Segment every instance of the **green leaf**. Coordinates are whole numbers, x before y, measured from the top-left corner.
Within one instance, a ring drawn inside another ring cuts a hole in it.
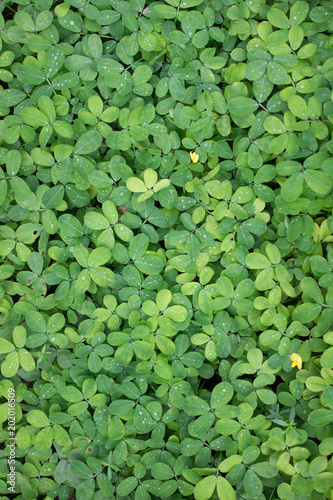
[[[164,463],[160,462],[161,463],[157,463],[153,464],[152,469],[152,476],[157,479],[166,481],[173,478],[174,474],[173,469],[172,471],[171,467]]]
[[[55,186],[44,193],[42,200],[44,207],[47,208],[52,209],[58,207],[61,203],[63,199],[64,193],[64,187],[62,186]]]
[[[29,49],[33,52],[38,53],[42,51],[46,52],[47,51],[49,50],[51,46],[51,42],[43,36],[39,35],[30,35],[28,39],[28,43]]]
[[[324,403],[324,405],[333,410],[333,390],[332,386],[326,386],[323,391],[322,394],[322,399]]]
[[[5,256],[11,253],[15,246],[15,241],[8,239],[7,239],[0,242],[0,254],[1,256]]]
[[[143,33],[140,31],[138,35],[138,41],[141,48],[145,51],[154,51],[157,45],[157,43],[156,39],[152,33]]]
[[[89,370],[93,372],[93,373],[97,373],[101,370],[102,364],[101,360],[97,353],[96,352],[92,352],[89,357],[88,360],[88,366]]]
[[[181,80],[176,77],[171,77],[169,83],[169,90],[172,97],[179,101],[182,101],[185,97],[186,93],[185,88],[181,81]]]
[[[153,425],[153,422],[150,414],[143,406],[139,405],[135,408],[134,414],[133,421],[135,428],[139,433],[144,434],[148,432],[152,429]]]
[[[222,382],[218,384],[214,387],[214,388],[211,395],[211,404],[212,408],[222,407],[223,406],[229,402],[232,398],[234,391],[230,383],[226,382]]]
[[[240,424],[234,420],[233,420],[229,418],[223,418],[219,420],[218,420],[215,426],[216,429],[220,434],[225,435],[230,435],[236,432],[240,429]]]
[[[276,467],[275,466],[265,462],[260,462],[262,463],[256,463],[251,465],[251,470],[252,470],[258,475],[262,477],[269,478],[275,477],[278,473],[278,471]]]
[[[88,205],[90,201],[90,197],[87,191],[79,190],[76,186],[72,185],[67,185],[66,188],[66,193],[73,204],[74,206],[78,207],[82,207]]]
[[[27,415],[27,419],[28,423],[34,427],[41,428],[48,426],[50,423],[49,419],[45,413],[39,410],[31,410]]]
[[[46,125],[49,123],[49,119],[46,115],[36,108],[32,107],[28,107],[23,109],[21,114],[22,118],[27,124],[32,126],[35,128]]]
[[[116,440],[124,436],[125,432],[125,428],[124,425],[121,420],[118,416],[114,416],[116,417],[112,417],[110,422],[108,426],[108,434],[109,438]]]
[[[10,342],[8,340],[0,338],[0,352],[3,353],[9,353],[15,350],[15,346]]]
[[[35,368],[35,363],[34,359],[27,349],[21,348],[18,354],[20,364],[23,369],[24,370],[29,372],[34,370]]]
[[[53,16],[51,12],[45,10],[39,13],[36,20],[36,30],[39,31],[43,30],[49,27],[51,24],[53,20]]]
[[[166,309],[170,302],[172,297],[172,295],[170,291],[166,289],[159,291],[156,297],[156,303],[160,311],[164,311]]]
[[[191,416],[203,415],[206,414],[209,410],[209,406],[205,401],[200,398],[196,396],[189,396],[185,398],[184,403],[184,409],[187,414]]]
[[[58,222],[59,222],[59,226],[64,236],[76,237],[77,238],[81,236],[83,236],[84,232],[81,224],[80,223],[73,215],[69,214],[65,214],[61,216],[60,215]]]
[[[14,376],[16,374],[19,367],[19,359],[17,351],[13,351],[8,354],[1,364],[1,371],[2,375],[6,378],[10,378]]]
[[[45,320],[41,313],[35,312],[36,311],[32,311],[27,314],[26,319],[27,324],[29,328],[30,328],[35,332],[41,333],[45,332],[47,328]]]
[[[60,120],[55,120],[52,125],[54,132],[61,136],[61,137],[68,138],[72,138],[74,133],[73,134],[73,129],[72,125],[64,121]]]
[[[319,446],[319,450],[321,454],[326,456],[331,454],[331,447],[333,443],[333,439],[331,438],[325,438],[320,444]]]
[[[101,214],[97,212],[90,212],[85,215],[84,221],[87,226],[92,229],[97,230],[101,230],[106,229],[108,228],[110,224],[107,218],[105,217]]]
[[[287,73],[283,66],[275,61],[272,61],[268,63],[267,70],[267,74],[270,81],[276,85],[282,85],[286,83],[287,79]]]
[[[138,479],[134,477],[129,477],[125,479],[118,485],[117,490],[118,494],[124,496],[128,495],[135,489],[138,484]]]
[[[282,121],[278,119],[279,118],[272,116],[268,116],[270,117],[267,117],[264,123],[264,127],[266,131],[272,134],[282,134],[286,132],[286,128]]]
[[[228,101],[228,107],[230,111],[230,113],[236,116],[241,116],[239,117],[247,116],[253,113],[258,107],[258,105],[254,100],[247,97],[236,97]]]
[[[138,270],[144,274],[151,275],[155,275],[160,273],[164,267],[164,264],[162,260],[159,256],[147,254],[135,260],[135,265],[138,269]]]
[[[65,61],[65,55],[61,49],[61,48],[53,46],[49,49],[46,54],[44,64],[46,78],[50,78],[55,76],[62,67]]]
[[[166,19],[173,19],[175,18],[177,14],[177,10],[175,8],[168,5],[157,5],[153,7],[154,14],[155,13],[159,18]]]
[[[208,476],[200,481],[196,485],[194,489],[194,496],[196,500],[206,500],[210,499],[213,495],[215,488],[217,484],[217,478],[214,476]]]
[[[234,500],[236,499],[236,495],[234,490],[230,484],[226,479],[222,477],[218,477],[217,480],[217,490],[218,496],[220,500]]]
[[[301,280],[300,286],[301,290],[315,300],[315,302],[319,303],[319,304],[323,303],[324,300],[322,294],[318,285],[314,279],[310,277],[306,277]]]
[[[103,46],[101,38],[96,33],[89,35],[88,44],[89,49],[91,54],[94,59],[97,59],[101,57],[103,52]]]
[[[73,72],[69,72],[71,73],[66,73],[63,75],[58,76],[53,80],[52,81],[52,86],[54,90],[58,90],[71,89],[77,86],[80,82],[80,80],[77,74]]]
[[[291,24],[294,25],[298,25],[302,23],[306,18],[308,13],[309,7],[309,5],[304,1],[298,1],[291,7],[290,12],[290,16]]]
[[[129,255],[131,259],[135,261],[140,258],[144,256],[148,247],[149,243],[149,237],[144,234],[140,234],[132,238],[129,245]]]
[[[220,472],[226,473],[230,471],[234,467],[239,464],[242,463],[242,457],[239,455],[234,455],[232,456],[231,456],[221,462],[218,468],[219,468]]]
[[[268,20],[274,27],[288,30],[290,27],[290,23],[286,15],[280,9],[276,8],[271,8],[267,14],[267,18]]]
[[[15,13],[14,19],[16,24],[25,31],[32,32],[35,30],[35,25],[32,18],[27,12],[23,11],[20,11]]]
[[[89,267],[96,267],[101,266],[106,263],[110,259],[111,255],[111,253],[109,249],[101,247],[94,249],[90,254],[87,263]]]
[[[37,68],[33,66],[27,65],[22,65],[17,68],[17,75],[20,81],[24,83],[35,85],[38,85],[42,83],[45,79],[45,77],[42,71]]]
[[[269,260],[263,255],[259,253],[255,252],[254,253],[248,254],[246,257],[246,265],[251,269],[265,269],[271,266],[271,264]]]
[[[66,401],[73,402],[77,402],[82,401],[83,397],[82,394],[76,387],[72,386],[68,386],[62,389],[62,396]]]
[[[288,100],[288,106],[293,115],[301,119],[302,120],[307,120],[309,116],[308,113],[308,109],[306,103],[303,98],[297,95],[293,95],[295,96],[291,96]]]
[[[300,173],[295,173],[284,182],[281,189],[281,197],[285,200],[291,202],[297,200],[301,195],[303,191],[303,175]]]
[[[259,80],[265,72],[267,65],[267,61],[263,60],[257,60],[259,61],[255,61],[248,63],[245,69],[245,74],[247,79],[253,81]]]
[[[297,50],[301,45],[304,38],[304,32],[301,26],[294,24],[290,29],[288,33],[288,37],[290,45],[293,50]]]
[[[85,133],[81,136],[77,142],[74,147],[74,153],[82,155],[89,154],[97,150],[100,146],[102,142],[102,137],[100,133],[96,131],[92,130]]]
[[[70,464],[70,470],[73,475],[80,478],[84,479],[88,479],[92,477],[93,477],[93,473],[91,469],[84,463],[78,460],[73,460]]]
[[[111,284],[114,280],[114,274],[112,270],[108,268],[101,266],[102,267],[94,268],[90,269],[90,275],[93,281],[98,285],[102,287],[110,286]]]
[[[187,316],[187,310],[185,307],[178,305],[173,305],[175,306],[171,306],[166,309],[165,310],[163,314],[168,318],[176,322],[180,322],[185,321],[185,320]]]
[[[26,93],[20,90],[16,89],[6,89],[1,91],[0,98],[0,106],[9,107],[14,106],[18,104],[23,101],[26,97]]]
[[[317,194],[321,196],[327,195],[331,191],[332,187],[332,181],[330,177],[324,173],[320,171],[311,169],[306,169],[304,172],[304,179],[309,188]]]
[[[144,192],[148,189],[147,188],[144,182],[140,179],[133,177],[131,177],[126,180],[126,188],[133,192],[140,193]]]
[[[307,388],[313,392],[319,392],[323,391],[323,389],[329,385],[328,382],[321,378],[321,377],[312,376],[307,379],[306,384]]]
[[[333,421],[333,410],[319,409],[312,411],[309,415],[308,420],[311,425],[316,426],[325,426],[332,423]]]
[[[38,451],[44,451],[48,450],[52,446],[53,436],[53,429],[50,427],[46,427],[39,431],[35,439],[35,446]]]
[[[247,494],[253,497],[257,497],[261,495],[263,487],[263,485],[256,473],[251,470],[247,470],[244,477],[244,488]]]
[[[318,304],[314,304],[307,303],[297,306],[297,307],[294,311],[292,317],[294,321],[299,321],[303,323],[307,323],[314,320],[317,317],[321,310],[321,306]]]

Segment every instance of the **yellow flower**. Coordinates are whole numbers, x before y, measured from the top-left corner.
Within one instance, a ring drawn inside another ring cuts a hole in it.
[[[199,155],[196,153],[191,151],[190,154],[191,158],[193,163],[197,163],[199,159]]]
[[[300,355],[296,353],[292,353],[290,357],[290,359],[292,362],[292,368],[296,366],[300,371],[302,368],[302,359]]]

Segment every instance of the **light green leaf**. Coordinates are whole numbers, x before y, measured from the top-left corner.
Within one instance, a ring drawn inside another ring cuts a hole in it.
[[[17,351],[13,351],[8,354],[1,364],[1,371],[2,375],[6,378],[10,378],[14,376],[16,374],[19,367],[19,359]]]
[[[48,426],[50,423],[49,419],[46,414],[42,411],[38,410],[31,410],[27,415],[27,420],[31,426],[35,427],[40,428]]]
[[[184,410],[188,415],[192,416],[203,415],[209,412],[209,406],[205,401],[200,398],[196,396],[189,396],[185,398],[184,403]]]
[[[197,483],[194,489],[194,496],[196,500],[207,500],[211,498],[212,498],[215,488],[217,484],[217,478],[214,476],[209,476],[204,478],[199,482]]]
[[[91,153],[97,150],[100,146],[102,142],[102,137],[100,133],[96,131],[92,130],[83,134],[79,139],[74,147],[74,153],[83,155]]]
[[[185,320],[187,316],[187,310],[185,307],[178,305],[173,305],[175,306],[171,306],[166,309],[165,310],[163,314],[168,318],[176,322],[180,322],[185,321]]]
[[[303,191],[303,182],[304,176],[300,173],[295,173],[284,182],[281,189],[281,197],[285,200],[291,202],[297,200],[301,195]]]
[[[234,490],[229,482],[223,477],[218,477],[217,480],[217,490],[218,496],[220,500],[236,500],[236,495]]]
[[[258,105],[254,100],[247,97],[236,97],[231,99],[228,103],[228,107],[230,111],[230,113],[240,117],[247,116],[253,113],[258,107]]]

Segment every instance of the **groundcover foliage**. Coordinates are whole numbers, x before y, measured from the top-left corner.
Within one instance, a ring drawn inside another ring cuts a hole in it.
[[[69,0],[63,3],[48,0],[1,2],[0,109],[0,216],[1,406],[1,442],[7,439],[8,388],[16,389],[16,474],[18,499],[137,500],[156,499],[330,499],[333,486],[333,331],[333,215],[333,139],[333,5],[330,1],[212,0],[169,0],[160,3],[141,0]],[[6,498],[7,451],[0,450],[0,493]]]

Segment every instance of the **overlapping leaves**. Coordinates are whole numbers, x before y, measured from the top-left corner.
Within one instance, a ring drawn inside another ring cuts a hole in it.
[[[103,2],[72,0],[57,5],[50,0],[5,2],[0,9],[0,116],[0,226],[1,393],[0,420],[4,423],[3,442],[7,437],[8,388],[16,387],[17,498],[106,499],[194,498],[329,499],[333,484],[331,459],[333,410],[332,313],[333,172],[332,167],[332,4],[328,3],[213,0]],[[2,452],[1,494],[7,495],[5,456]],[[291,367],[291,353],[301,358],[300,370]]]

